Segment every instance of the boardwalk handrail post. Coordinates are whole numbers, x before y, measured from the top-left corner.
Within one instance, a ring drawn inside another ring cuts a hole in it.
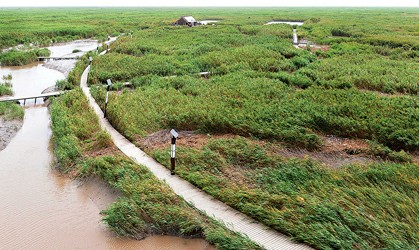
[[[175,175],[175,171],[176,157],[176,140],[178,136],[178,134],[173,128],[170,132],[172,136],[171,141],[171,167],[170,169],[171,175]]]
[[[105,105],[104,114],[104,118],[106,118],[107,114],[107,106],[109,98],[109,92],[111,84],[112,84],[111,79],[107,79],[107,87],[106,94]]]

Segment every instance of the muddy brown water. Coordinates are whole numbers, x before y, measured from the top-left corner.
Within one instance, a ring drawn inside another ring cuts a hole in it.
[[[7,147],[0,152],[0,249],[154,249],[158,250],[173,249],[193,250],[198,249],[216,249],[207,242],[201,239],[185,239],[167,236],[153,236],[140,241],[124,238],[117,238],[108,230],[101,220],[100,211],[116,198],[99,183],[92,182],[85,186],[80,187],[78,183],[60,175],[52,166],[52,155],[49,145],[51,134],[49,109],[38,100],[35,106],[32,101],[27,101],[23,126]],[[31,95],[40,93],[46,88],[54,84],[56,80],[64,78],[62,74],[56,71],[43,67],[41,62],[22,67],[0,67],[0,76],[6,74],[12,74],[13,78],[12,82],[15,95]]]
[[[86,52],[94,50],[98,47],[98,44],[96,40],[79,40],[69,43],[61,43],[48,47],[51,53],[50,57],[68,56],[81,55]],[[80,52],[74,53],[72,52],[76,49],[82,51]]]

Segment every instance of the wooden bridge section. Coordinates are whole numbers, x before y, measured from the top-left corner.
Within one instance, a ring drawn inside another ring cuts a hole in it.
[[[80,58],[78,57],[74,57],[74,56],[72,57],[38,57],[38,61],[48,61],[63,60],[75,60]]]
[[[298,40],[297,31],[296,29],[293,29],[293,44],[296,45],[298,44]]]
[[[50,97],[53,96],[58,96],[64,93],[64,91],[55,91],[57,92],[53,92],[35,95],[27,96],[18,96],[4,97],[0,98],[0,102],[19,102],[19,104],[21,100],[23,101],[23,105],[27,104],[26,103],[26,100],[30,99],[34,99],[36,104],[37,99],[41,98],[45,100]]]

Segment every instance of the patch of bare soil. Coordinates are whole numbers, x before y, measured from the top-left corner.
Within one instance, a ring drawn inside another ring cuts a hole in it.
[[[233,138],[236,136],[231,134],[217,135],[212,135],[198,134],[193,131],[178,131],[179,136],[176,141],[177,146],[186,146],[196,148],[202,148],[207,143],[209,139],[229,138]],[[136,144],[141,146],[146,150],[152,150],[159,149],[170,148],[171,140],[172,137],[169,129],[165,129],[167,130],[162,130],[149,135],[150,136],[136,140]]]
[[[406,90],[403,92],[389,93],[385,93],[380,91],[367,89],[366,88],[358,87],[359,90],[364,92],[376,94],[382,97],[396,98],[399,97],[407,96],[411,96]]]
[[[21,120],[5,120],[4,118],[0,117],[0,151],[4,149],[6,147],[23,125],[23,121]]]
[[[244,169],[243,169],[239,166],[236,166],[232,167],[226,167],[222,169],[221,170],[221,171],[224,175],[225,176],[235,184],[242,187],[253,188],[257,188],[258,184],[254,181],[245,175],[245,173],[247,173],[252,170]]]
[[[324,146],[318,151],[311,152],[304,149],[295,149],[280,147],[275,147],[275,153],[287,158],[295,157],[296,158],[307,158],[312,159],[330,167],[334,167],[335,168],[350,164],[365,164],[373,162],[373,158],[367,155],[369,145],[365,141],[358,139],[351,139],[332,136],[323,136]]]
[[[67,78],[70,71],[75,67],[77,60],[59,60],[57,61],[52,61],[45,63],[44,67],[47,67],[45,68],[56,70],[64,74],[65,78]]]
[[[320,50],[321,51],[325,52],[329,50],[330,48],[330,46],[328,45],[321,45],[310,43],[309,46],[309,51],[311,52],[315,52]],[[293,46],[299,49],[307,49],[307,44],[298,44]]]
[[[313,44],[315,45],[310,45],[310,51],[313,52],[320,50],[321,51],[325,52],[329,50],[330,48],[330,46],[328,45],[321,45]]]
[[[119,153],[119,150],[114,146],[104,147],[106,148],[96,149],[88,150],[82,155],[85,157],[94,157],[108,155],[114,155],[115,153]]]
[[[413,159],[413,163],[418,164],[419,164],[419,150],[412,152],[411,153]]]
[[[365,164],[373,162],[374,160],[368,153],[369,146],[365,141],[358,139],[351,139],[332,136],[322,136],[324,141],[324,146],[318,151],[313,152],[304,149],[292,148],[287,148],[279,144],[272,145],[268,148],[272,153],[280,155],[286,158],[308,158],[319,162],[330,167],[334,167],[335,168],[350,164]],[[196,148],[201,148],[206,145],[209,139],[230,138],[234,138],[238,136],[230,134],[220,135],[207,135],[194,133],[193,131],[181,131],[177,140],[177,146],[179,147],[186,146]],[[163,130],[152,134],[144,138],[137,140],[136,144],[141,146],[146,151],[151,151],[157,149],[169,149],[170,147],[171,139],[170,130]],[[238,184],[245,182],[246,178],[235,174],[235,171],[227,172],[225,174],[236,180]],[[252,141],[260,146],[266,146],[266,143],[262,141]]]

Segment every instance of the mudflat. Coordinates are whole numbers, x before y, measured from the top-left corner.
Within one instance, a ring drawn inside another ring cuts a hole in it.
[[[14,119],[12,120],[7,120],[2,117],[0,117],[0,151],[4,149],[13,138],[23,125],[23,120]]]

